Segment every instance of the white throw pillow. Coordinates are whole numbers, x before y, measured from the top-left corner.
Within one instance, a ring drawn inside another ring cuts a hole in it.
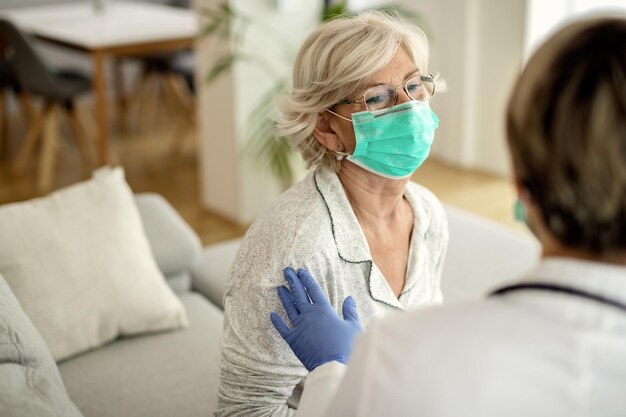
[[[152,255],[131,190],[125,181],[122,169],[105,168],[96,172],[91,180],[68,187],[46,197],[0,207],[0,270],[24,310],[42,336],[57,361],[99,346],[119,336],[172,329],[187,325],[185,310],[179,300],[169,288]]]

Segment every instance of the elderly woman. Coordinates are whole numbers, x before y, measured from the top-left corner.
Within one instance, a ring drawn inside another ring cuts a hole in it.
[[[533,55],[516,84],[507,109],[507,133],[514,169],[527,222],[543,246],[543,259],[538,268],[525,279],[494,291],[489,298],[462,305],[427,308],[386,319],[376,324],[358,340],[348,368],[335,360],[349,356],[352,337],[360,330],[352,306],[345,320],[339,318],[326,300],[326,296],[305,271],[289,271],[291,292],[282,297],[294,329],[290,329],[274,314],[271,320],[310,371],[297,415],[298,417],[405,416],[454,417],[461,416],[506,417],[546,416],[626,416],[626,17],[580,20],[560,30]]]
[[[427,158],[438,120],[427,102],[437,89],[435,80],[428,72],[428,47],[425,35],[417,28],[382,14],[367,13],[356,17],[335,20],[325,24],[311,34],[301,47],[294,66],[292,94],[279,101],[282,117],[278,126],[313,170],[306,178],[282,195],[275,204],[254,223],[246,235],[228,280],[224,296],[225,324],[221,348],[218,416],[291,416],[298,404],[302,380],[307,372],[267,320],[267,313],[281,306],[275,288],[283,279],[283,267],[303,265],[316,274],[337,311],[346,296],[352,294],[357,303],[364,326],[391,312],[441,302],[440,277],[448,236],[445,214],[439,202],[428,190],[410,181],[410,176]]]

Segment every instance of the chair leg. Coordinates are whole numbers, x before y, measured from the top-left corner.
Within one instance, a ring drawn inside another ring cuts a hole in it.
[[[19,94],[20,108],[25,125],[26,124],[29,124],[33,119],[35,112],[33,107],[32,102],[28,93],[23,91]]]
[[[114,62],[114,75],[115,83],[116,105],[117,121],[120,132],[124,134],[128,132],[128,118],[127,116],[129,104],[125,88],[123,66],[123,59],[116,59]]]
[[[43,192],[47,192],[51,190],[54,183],[55,170],[58,145],[58,133],[59,129],[58,118],[58,106],[52,105],[48,110],[44,116],[44,130],[40,160],[37,184],[39,191]]]
[[[8,136],[7,133],[7,121],[5,111],[5,90],[2,88],[0,88],[0,161],[6,157],[6,152]]]
[[[195,123],[195,116],[194,112],[193,95],[189,89],[185,80],[181,76],[171,73],[166,75],[166,85],[171,94],[176,100],[179,107],[183,111],[179,112],[182,115],[176,120],[170,141],[170,153],[181,155],[184,153],[185,143],[189,136],[190,126]]]
[[[156,120],[158,99],[159,80],[158,74],[151,72],[146,78],[145,82],[147,90],[142,99],[142,110],[144,110],[140,122],[140,130],[143,132],[149,132],[154,125]]]
[[[35,112],[24,142],[20,149],[13,165],[13,172],[16,176],[22,174],[33,153],[38,142],[42,131],[44,115],[48,113],[53,104],[51,103],[46,103],[40,112]]]
[[[93,150],[97,150],[96,145],[95,138],[97,138],[100,133],[100,128],[96,122],[92,113],[79,106],[75,106],[76,117],[85,132],[88,142]],[[122,165],[120,164],[118,155],[115,151],[115,147],[112,147],[110,151],[110,156],[109,165],[114,166]]]
[[[88,135],[86,126],[81,119],[75,105],[67,111],[67,114],[70,128],[80,151],[83,162],[83,166],[86,172],[89,172],[95,165],[94,150],[93,143],[89,140],[91,139]]]
[[[165,74],[163,81],[163,92],[165,100],[166,107],[168,111],[168,118],[176,117],[176,115],[184,110],[181,106],[176,92],[169,80],[169,74]]]
[[[132,84],[132,90],[128,95],[128,99],[126,119],[128,121],[134,122],[136,120],[140,120],[143,112],[143,97],[146,92],[146,85],[149,73],[143,68],[139,71],[141,71],[136,77]],[[131,128],[137,129],[137,124],[132,122]]]
[[[83,128],[85,129],[87,137],[95,141],[95,138],[100,134],[100,128],[96,122],[92,113],[83,109],[82,107],[76,106],[74,110],[76,112],[76,116]]]
[[[177,99],[180,105],[184,110],[188,112],[193,111],[193,95],[183,77],[170,72],[166,77],[166,81],[174,95]]]

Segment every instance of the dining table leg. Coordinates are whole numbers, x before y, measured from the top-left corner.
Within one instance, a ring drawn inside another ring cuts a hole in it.
[[[122,58],[116,58],[114,62],[115,95],[116,97],[116,118],[117,126],[121,133],[127,133],[128,129],[128,121],[127,117],[128,109],[128,99],[125,88],[124,75],[124,63]]]
[[[97,136],[97,141],[96,145],[98,156],[98,166],[106,165],[110,162],[109,149],[109,130],[108,107],[105,70],[105,57],[103,51],[96,51],[92,53],[92,58],[94,74],[94,79],[93,86],[95,98],[95,115],[99,129]]]

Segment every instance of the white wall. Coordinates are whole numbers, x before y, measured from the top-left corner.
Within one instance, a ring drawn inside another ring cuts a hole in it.
[[[204,206],[242,224],[250,223],[267,207],[271,204],[282,191],[281,186],[267,170],[261,168],[245,153],[244,130],[248,116],[260,97],[273,85],[274,80],[254,66],[242,62],[235,65],[234,70],[208,86],[204,79],[215,59],[220,56],[220,46],[205,39],[199,42],[196,48],[197,66],[197,81],[199,88],[198,109],[201,179],[201,198]],[[320,19],[322,2],[318,0],[281,1],[273,0],[232,0],[230,5],[262,22],[264,29],[256,29],[248,33],[245,49],[247,53],[260,54],[278,73],[291,73],[289,49],[294,56],[297,48],[304,39],[317,25]],[[220,0],[197,0],[196,7],[214,7]],[[275,35],[282,38],[286,46],[275,42]]]
[[[448,92],[433,99],[432,106],[440,118],[440,127],[437,132],[432,154],[454,165],[507,175],[510,170],[505,141],[503,116],[508,94],[521,67],[524,48],[525,0],[441,0],[436,2],[419,0],[402,0],[400,4],[423,15],[428,26],[431,30],[431,70],[439,73],[448,81]]]

